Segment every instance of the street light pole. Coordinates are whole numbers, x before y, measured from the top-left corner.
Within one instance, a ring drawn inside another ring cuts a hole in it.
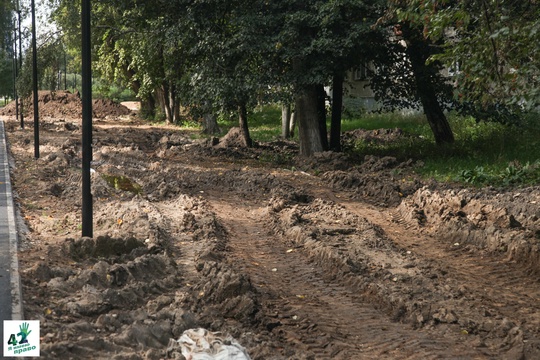
[[[93,237],[93,209],[92,202],[90,168],[92,157],[92,82],[91,59],[91,32],[90,28],[91,12],[90,0],[82,0],[81,18],[82,40],[82,88],[82,184],[82,237]]]
[[[13,92],[15,103],[16,115],[16,119],[18,119],[19,115],[19,101],[17,89],[16,85],[16,81],[18,76],[18,71],[17,48],[17,32],[15,24],[15,19],[13,19],[13,42],[12,46],[13,52]]]
[[[19,1],[17,0],[17,5],[18,23],[18,27],[19,49],[19,67],[18,67],[22,72],[22,45],[21,24],[21,13]],[[21,97],[20,102],[20,125],[21,129],[24,129],[24,123],[23,104],[23,100]]]
[[[68,89],[67,86],[67,52],[64,46],[64,90],[68,91],[66,90]]]
[[[33,95],[34,123],[34,156],[37,160],[40,156],[39,147],[39,120],[38,97],[38,90],[37,67],[37,51],[35,11],[35,0],[31,0],[31,5],[32,29],[32,48],[33,52],[32,61],[33,68],[32,72],[33,76]]]

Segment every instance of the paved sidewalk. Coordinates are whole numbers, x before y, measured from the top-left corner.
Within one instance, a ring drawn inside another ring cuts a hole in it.
[[[18,240],[15,217],[15,212],[10,179],[9,165],[4,127],[4,122],[0,120],[0,320],[2,320],[0,324],[1,341],[0,350],[0,357],[2,356],[4,343],[3,338],[3,320],[19,320],[23,319],[22,308],[21,287],[19,274],[18,270],[17,245]]]

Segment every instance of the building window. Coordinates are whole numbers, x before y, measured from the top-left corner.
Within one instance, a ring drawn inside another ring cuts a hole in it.
[[[363,64],[358,67],[358,68],[354,70],[353,75],[354,80],[357,81],[362,81],[367,79],[368,77],[368,69],[367,64]]]

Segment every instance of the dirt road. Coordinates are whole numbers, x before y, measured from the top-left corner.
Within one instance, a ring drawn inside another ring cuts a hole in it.
[[[230,333],[257,359],[540,359],[539,216],[540,191],[537,187],[512,191],[463,189],[420,181],[414,174],[415,162],[400,163],[388,158],[351,159],[331,152],[309,161],[294,158],[295,144],[283,142],[261,144],[255,149],[213,146],[211,142],[190,139],[190,134],[172,127],[145,125],[132,116],[95,121],[93,176],[95,239],[80,238],[80,144],[80,127],[76,120],[53,118],[43,120],[41,160],[32,159],[32,128],[20,130],[15,120],[7,117],[8,140],[14,161],[13,178],[22,220],[28,228],[22,239],[21,264],[26,318],[42,320],[42,357],[52,359],[138,359],[183,358],[173,341],[187,329],[197,327]]]

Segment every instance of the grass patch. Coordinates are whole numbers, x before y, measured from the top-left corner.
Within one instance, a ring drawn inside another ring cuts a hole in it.
[[[471,117],[463,117],[451,113],[448,118],[456,140],[454,144],[439,146],[435,144],[430,128],[422,116],[384,115],[377,117],[370,117],[366,120],[355,118],[352,122],[365,129],[390,128],[399,127],[410,136],[388,144],[378,144],[359,142],[350,150],[360,154],[372,154],[382,156],[393,156],[401,160],[414,159],[423,161],[425,165],[416,171],[425,178],[433,178],[440,181],[452,181],[466,183],[478,186],[490,185],[499,186],[540,184],[540,127],[538,114],[530,114],[518,125],[505,125],[498,123],[477,122]]]
[[[359,128],[368,130],[383,129],[388,129],[399,128],[406,132],[421,135],[426,135],[431,136],[429,128],[424,118],[421,114],[416,114],[406,115],[398,113],[368,113],[370,114],[365,114],[360,118],[343,118],[342,123],[342,131],[347,131],[354,130]]]
[[[265,142],[276,140],[281,136],[281,107],[274,105],[265,105],[263,106],[259,106],[248,113],[248,122],[250,134],[254,141]],[[237,112],[221,114],[218,119],[218,124],[225,135],[232,127],[238,127],[239,125]]]
[[[517,125],[506,125],[498,123],[476,122],[474,118],[459,116],[453,113],[449,114],[448,118],[456,140],[454,144],[439,146],[435,144],[432,132],[423,114],[381,113],[383,114],[364,114],[357,118],[344,118],[342,122],[342,131],[361,129],[371,130],[400,128],[406,135],[395,141],[382,143],[359,141],[344,150],[360,155],[393,156],[402,161],[410,159],[421,160],[425,165],[416,171],[425,178],[433,178],[439,181],[459,182],[479,186],[491,185],[500,186],[540,184],[540,114],[529,114]],[[248,114],[250,133],[254,141],[264,142],[279,139],[281,135],[281,108],[277,105],[265,105],[257,108]],[[218,124],[225,134],[231,127],[239,126],[236,112],[219,116]],[[269,154],[267,161],[276,161]]]
[[[438,152],[424,159],[425,167],[420,171],[423,175],[433,177],[439,180],[452,180],[480,186],[487,185],[503,186],[514,185],[532,185],[540,182],[540,128],[538,124],[538,115],[531,115],[518,125],[505,125],[498,123],[477,122],[469,117],[460,117],[453,115],[449,117],[457,142],[451,146],[449,156],[442,156]]]

